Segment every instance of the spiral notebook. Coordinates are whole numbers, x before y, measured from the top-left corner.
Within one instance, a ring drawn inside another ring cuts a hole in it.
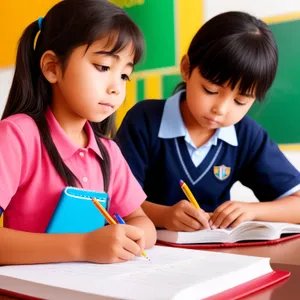
[[[105,220],[90,199],[94,198],[99,201],[104,208],[108,210],[108,197],[107,193],[71,187],[65,187],[63,190],[58,204],[46,231],[48,233],[84,233],[92,231],[102,227],[105,225]]]

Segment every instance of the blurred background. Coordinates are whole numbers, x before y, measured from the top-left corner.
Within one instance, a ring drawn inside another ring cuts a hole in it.
[[[119,124],[127,111],[133,104],[146,98],[153,98],[157,99],[169,97],[176,84],[180,81],[179,66],[181,58],[186,52],[192,37],[203,23],[219,13],[232,10],[244,11],[252,14],[268,23],[276,38],[279,49],[279,68],[275,82],[264,103],[255,105],[248,114],[261,124],[270,134],[294,165],[300,170],[300,122],[299,118],[300,110],[300,1],[291,0],[152,0],[110,0],[125,9],[131,17],[140,27],[144,34],[146,42],[146,51],[143,60],[136,68],[131,80],[128,84],[126,101],[117,114],[117,123]],[[7,98],[13,74],[17,43],[22,32],[27,25],[45,14],[58,0],[2,0],[0,6],[0,34],[1,38],[0,57],[0,111],[1,115]],[[254,194],[237,183],[232,190],[232,199],[249,201],[255,199]]]

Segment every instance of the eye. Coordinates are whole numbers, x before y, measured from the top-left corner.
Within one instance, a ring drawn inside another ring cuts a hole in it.
[[[128,75],[124,74],[121,75],[122,80],[126,81],[130,81],[130,79]]]
[[[218,94],[218,92],[213,92],[209,90],[203,86],[203,88],[207,94],[214,95]]]
[[[105,72],[109,70],[110,68],[111,67],[101,65],[97,65],[95,64],[96,69],[101,72]]]
[[[242,106],[247,104],[248,103],[244,103],[237,101],[239,100],[234,99],[235,103],[238,105]]]

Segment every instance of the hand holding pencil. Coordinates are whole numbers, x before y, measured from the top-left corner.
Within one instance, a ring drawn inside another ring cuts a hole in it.
[[[117,222],[115,221],[105,209],[98,201],[93,198],[92,201],[93,203],[99,211],[105,218],[110,225],[119,225],[117,224],[125,225],[130,228],[131,231],[135,229],[140,232],[141,231],[139,228],[128,225],[126,225],[124,220],[117,214],[115,215]],[[136,245],[134,248],[132,244],[130,247],[124,248],[128,251],[135,254],[136,255],[137,250],[133,251],[134,249],[135,248],[136,250],[138,245],[136,243]],[[144,251],[142,251],[141,254],[143,257],[149,260],[149,259]],[[132,239],[133,240],[130,242],[134,242],[140,239]],[[129,245],[129,242],[126,243]],[[130,239],[130,236],[126,236],[129,237]],[[132,251],[129,250],[133,249],[132,250]]]
[[[73,254],[77,256],[73,260],[97,263],[103,263],[107,264],[114,263],[123,262],[134,259],[135,257],[140,255],[141,249],[136,241],[144,240],[144,231],[129,225],[116,224],[112,226],[106,226],[85,234],[81,234],[79,245],[77,243],[72,247]]]
[[[209,222],[210,217],[208,213],[204,212],[200,207],[198,203],[190,190],[184,182],[180,180],[180,185],[183,191],[187,198],[187,200],[182,200],[172,206],[167,208],[167,212],[165,218],[165,226],[168,230],[179,231],[194,231],[202,229],[210,229]]]

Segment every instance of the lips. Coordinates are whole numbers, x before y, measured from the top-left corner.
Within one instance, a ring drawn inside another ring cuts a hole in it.
[[[113,104],[100,102],[97,104],[99,104],[103,106],[110,107],[108,108],[112,108],[115,106],[111,105]]]
[[[208,122],[212,124],[216,124],[220,122],[218,120],[213,118],[205,117],[205,118]]]

